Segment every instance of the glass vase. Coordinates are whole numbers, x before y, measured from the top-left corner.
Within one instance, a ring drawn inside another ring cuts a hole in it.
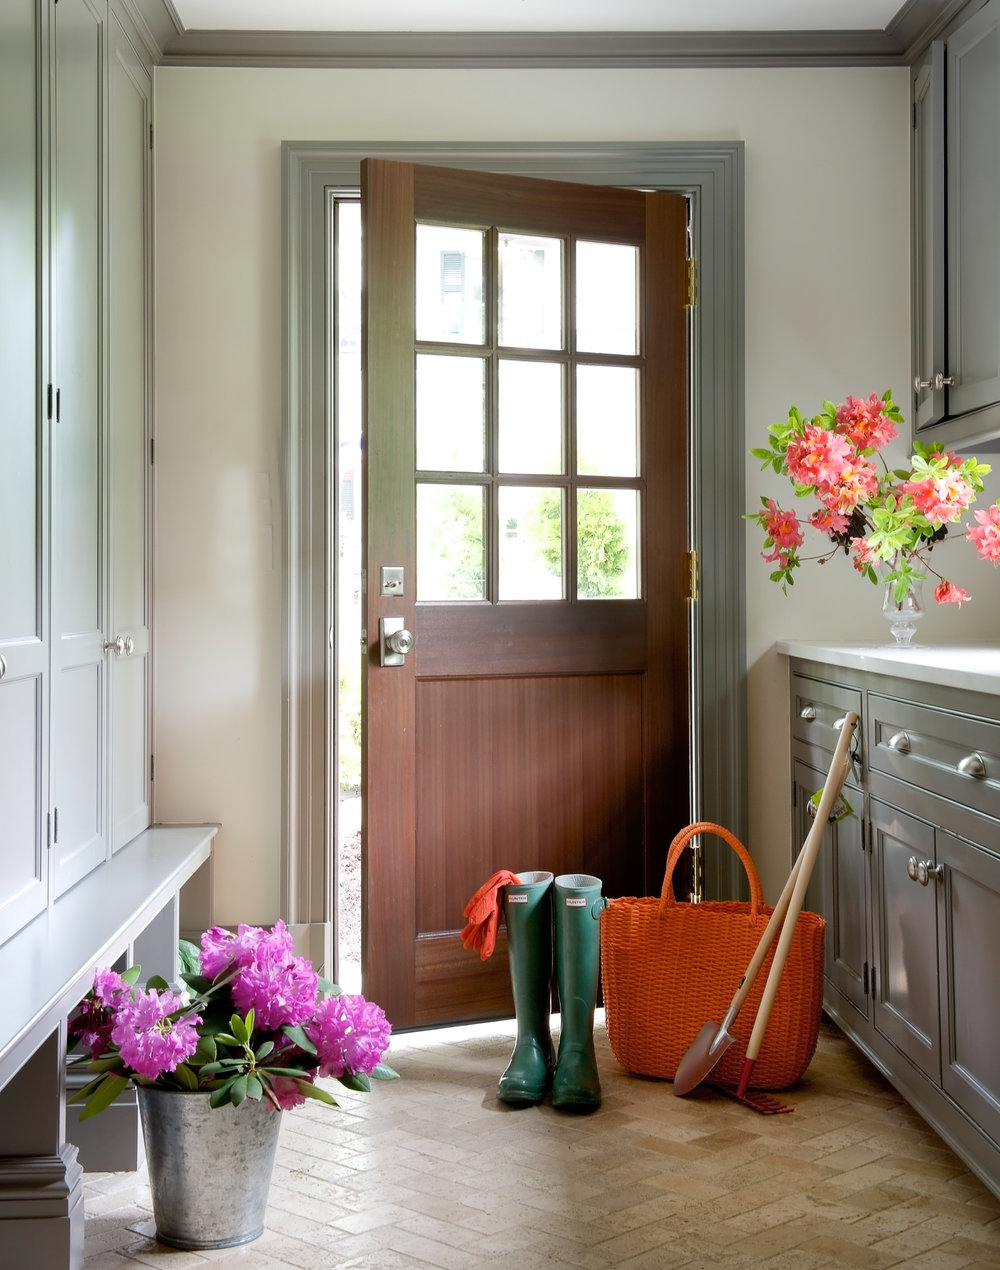
[[[902,599],[897,599],[895,593],[895,582],[891,581],[885,584],[882,607],[882,614],[890,624],[890,630],[897,646],[908,647],[912,645],[918,622],[924,615],[924,610],[921,582],[912,582],[909,589]]]

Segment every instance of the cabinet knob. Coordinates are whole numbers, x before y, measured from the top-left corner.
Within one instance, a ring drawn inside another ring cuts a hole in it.
[[[954,376],[946,376],[941,372],[936,372],[931,379],[921,379],[918,375],[914,380],[914,388],[917,393],[928,388],[933,388],[934,391],[940,391],[946,386],[950,387],[955,386],[955,380]]]
[[[800,718],[807,721],[815,720],[816,716],[816,712],[814,706],[811,704],[805,704],[800,711]]]
[[[909,753],[911,749],[911,744],[908,735],[905,731],[899,731],[892,736],[887,743],[889,748],[891,748],[897,752],[903,754]]]
[[[906,869],[908,878],[926,888],[932,878],[937,881],[942,881],[944,874],[944,864],[936,864],[929,860],[919,861],[916,856],[912,856],[908,859]]]
[[[134,639],[130,636],[119,635],[114,640],[106,641],[104,645],[104,649],[107,653],[112,651],[119,657],[131,657],[134,651]]]
[[[984,779],[987,775],[986,764],[981,754],[975,752],[961,759],[957,765],[957,770],[961,773],[979,779]]]
[[[0,680],[2,680],[5,675],[7,671],[7,664],[4,656],[0,653]]]

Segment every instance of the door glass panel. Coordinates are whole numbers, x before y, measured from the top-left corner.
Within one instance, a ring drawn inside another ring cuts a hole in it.
[[[561,239],[500,232],[499,237],[499,344],[508,347],[558,349],[563,347],[563,244]]]
[[[425,354],[416,356],[416,454],[418,471],[483,472],[485,464],[485,363],[481,358]]]
[[[564,596],[563,567],[564,554],[563,531],[563,493],[559,488],[518,487],[504,486],[498,492],[500,539],[499,570],[499,600],[561,600]]]
[[[504,473],[527,473],[550,474],[563,472],[562,435],[563,405],[563,373],[561,365],[551,362],[527,362],[501,359],[498,370],[499,470]]]
[[[639,596],[638,509],[638,492],[633,490],[582,488],[577,491],[577,511],[578,595],[582,599],[620,598],[633,599]]]
[[[483,281],[484,235],[482,231],[455,227],[418,224],[416,230],[416,336],[423,341],[482,344],[484,340],[484,285]]]
[[[581,365],[577,369],[576,385],[577,447],[577,472],[588,475],[634,477],[638,475],[639,375],[634,367]]]
[[[417,599],[423,601],[479,600],[486,597],[485,577],[484,492],[482,486],[417,483]]]
[[[639,352],[638,335],[638,276],[639,254],[637,248],[627,245],[581,241],[576,244],[576,345],[578,351],[628,355],[633,356]]]

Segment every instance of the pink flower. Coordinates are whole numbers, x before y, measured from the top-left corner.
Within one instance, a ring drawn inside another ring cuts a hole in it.
[[[320,1060],[319,1075],[338,1077],[348,1074],[370,1073],[378,1066],[389,1044],[391,1028],[381,1008],[359,995],[342,995],[323,1000],[317,1008],[312,1022],[306,1026],[306,1033],[317,1049]]]
[[[257,958],[237,972],[231,987],[233,1001],[244,1015],[254,1009],[256,1027],[266,1030],[277,1030],[286,1025],[292,1026],[305,1022],[313,1012],[318,988],[318,976],[310,961],[295,956],[280,961],[265,949],[259,949]]]
[[[855,568],[862,572],[870,564],[880,563],[882,558],[872,547],[868,539],[860,537],[853,537],[850,541],[850,548],[853,555]]]
[[[848,517],[827,507],[823,507],[809,515],[809,523],[815,528],[830,535],[841,534],[847,530],[849,523]]]
[[[883,400],[873,392],[865,402],[848,395],[846,403],[837,408],[837,426],[859,450],[879,449],[897,436],[896,425],[885,415]]]
[[[799,485],[823,487],[837,480],[843,467],[855,454],[847,438],[811,423],[805,427],[803,435],[792,440],[786,449],[786,465],[790,477]]]
[[[270,932],[260,927],[239,924],[236,935],[220,926],[213,927],[203,933],[201,941],[201,962],[203,974],[210,978],[215,978],[232,964],[245,967],[259,957],[290,958],[292,954],[292,940],[283,921],[279,919]]]
[[[974,498],[975,492],[965,479],[957,472],[947,471],[941,477],[905,482],[900,487],[900,493],[912,495],[916,506],[931,524],[940,524],[959,519]]]
[[[163,1072],[172,1071],[195,1052],[198,1044],[196,1025],[203,1020],[196,1015],[174,1020],[169,1017],[184,1006],[181,998],[170,990],[160,993],[154,988],[146,992],[139,991],[134,999],[119,1005],[111,1037],[125,1065],[141,1076],[155,1081]]]
[[[277,1110],[290,1110],[305,1103],[306,1097],[295,1080],[273,1075],[269,1078],[270,1089],[273,1099],[268,1105],[275,1106]],[[308,1074],[303,1073],[302,1079],[309,1079]]]
[[[872,498],[877,494],[879,481],[877,472],[870,461],[861,456],[856,456],[852,462],[845,462],[834,480],[826,483],[819,492],[823,502],[828,509],[842,514],[852,511],[862,500]]]
[[[997,564],[1000,560],[1000,501],[984,510],[974,512],[975,519],[979,522],[979,526],[967,526],[967,539],[973,542],[980,556]]]
[[[767,511],[759,514],[768,537],[772,539],[776,547],[786,549],[802,545],[804,539],[796,512],[783,510],[770,498],[767,502]]]
[[[960,608],[962,603],[970,600],[971,596],[963,589],[946,580],[942,580],[936,587],[934,591],[934,597],[937,603],[941,604],[948,603],[956,603]]]

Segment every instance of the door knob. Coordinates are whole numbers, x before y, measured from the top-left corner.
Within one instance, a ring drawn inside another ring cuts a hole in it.
[[[107,652],[112,651],[119,657],[128,657],[132,656],[135,647],[133,638],[129,636],[118,635],[114,640],[106,641],[103,648]]]
[[[385,617],[380,619],[380,665],[385,666],[399,666],[404,664],[406,654],[411,651],[415,643],[414,637],[405,627],[403,617]]]

